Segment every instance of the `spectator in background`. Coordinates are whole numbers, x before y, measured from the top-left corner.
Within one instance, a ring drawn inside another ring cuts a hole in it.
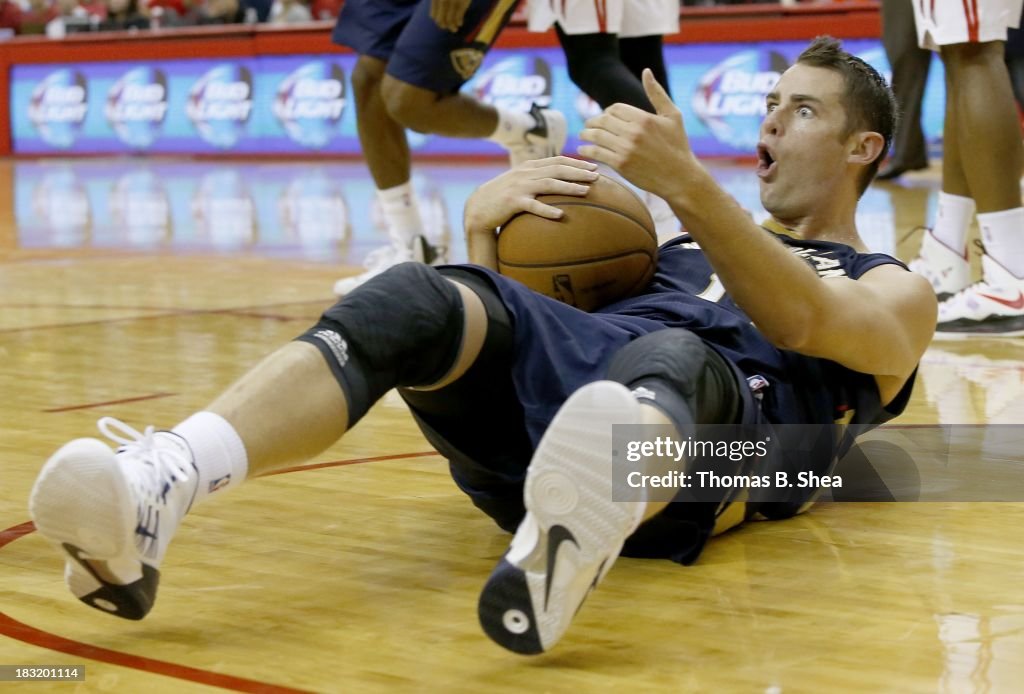
[[[23,16],[22,9],[17,3],[10,0],[0,0],[0,29],[10,29],[16,33],[20,33]]]
[[[51,21],[46,24],[45,31],[47,37],[54,39],[63,38],[67,33],[71,33],[91,30],[94,22],[98,24],[99,20],[91,20],[88,11],[80,4],[79,0],[55,0],[55,7],[57,14]]]
[[[240,5],[240,11],[246,23],[264,23],[269,21],[273,0],[241,0]]]
[[[877,175],[877,180],[889,180],[897,178],[906,172],[924,169],[928,167],[927,146],[921,123],[922,102],[933,53],[918,46],[912,0],[882,0],[881,10],[882,26],[882,42],[892,70],[891,85],[900,110],[900,126],[897,130],[888,163]]]
[[[193,15],[194,19],[193,23],[200,25],[210,25],[239,23],[243,19],[241,6],[238,0],[207,0],[197,7]]]
[[[311,7],[311,11],[314,20],[322,20],[333,19],[338,16],[342,4],[341,0],[313,0]]]
[[[309,8],[300,0],[275,0],[272,6],[270,16],[270,23],[277,24],[285,24],[307,22],[312,21],[312,15]]]
[[[19,33],[25,35],[41,34],[45,33],[45,28],[47,24],[57,17],[58,13],[56,7],[47,0],[29,0],[29,8],[22,14],[20,30]]]
[[[149,29],[150,21],[140,9],[138,0],[107,0],[107,18],[99,27],[104,30]]]
[[[139,7],[142,13],[149,18],[151,26],[155,28],[162,26],[180,26],[194,23],[189,16],[195,8],[194,0],[141,0]]]

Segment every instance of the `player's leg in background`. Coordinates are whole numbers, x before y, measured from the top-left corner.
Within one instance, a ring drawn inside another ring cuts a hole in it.
[[[566,138],[565,120],[561,114],[545,109],[535,109],[531,112],[518,112],[485,104],[459,90],[476,72],[490,47],[507,24],[516,4],[515,0],[472,0],[456,32],[448,31],[438,26],[430,15],[430,1],[420,2],[397,42],[384,79],[383,92],[389,113],[405,127],[421,132],[451,137],[491,139],[509,150],[513,165],[531,159],[553,156],[560,153]]]
[[[605,4],[606,14],[599,14],[593,0],[578,0],[564,5],[564,10],[557,16],[556,31],[566,59],[570,76],[574,83],[604,109],[615,103],[625,103],[653,113],[653,108],[646,95],[641,82],[642,70],[650,68],[659,82],[668,90],[669,82],[663,49],[663,35],[678,32],[679,5],[671,0],[643,0],[637,3],[614,0]],[[679,234],[680,228],[678,219],[664,200],[645,191],[640,191],[655,222],[659,243]]]
[[[939,333],[1024,334],[1024,212],[1019,181],[1024,159],[1018,116],[1008,72],[1004,60],[1004,45],[1001,40],[982,43],[964,43],[942,46],[943,61],[948,74],[946,158],[943,168],[943,194],[973,199],[985,249],[982,281],[941,304],[939,312]]]
[[[366,262],[367,272],[337,281],[334,293],[344,296],[375,275],[400,262],[413,261],[431,264],[445,261],[447,240],[441,238],[443,230],[426,230],[411,179],[411,158],[405,127],[392,117],[387,108],[382,89],[387,63],[381,59],[361,55],[351,75],[357,113],[357,128],[364,156],[377,189],[377,200],[386,224],[390,245],[371,252]]]
[[[942,187],[940,191],[936,215],[932,228],[925,231],[919,253],[909,264],[910,269],[929,280],[940,301],[944,301],[970,285],[970,269],[967,250],[967,236],[975,210],[975,203],[970,194],[962,165],[957,122],[959,115],[953,99],[947,98],[945,105],[942,172]],[[954,88],[951,73],[947,70],[945,74],[946,93],[950,94]]]
[[[411,180],[410,152],[405,127],[393,118],[388,111],[381,89],[387,65],[402,30],[407,24],[415,8],[415,2],[375,2],[371,0],[350,0],[344,4],[332,36],[334,42],[352,49],[360,54],[351,76],[357,116],[357,129],[363,153],[377,190],[377,198],[387,229],[390,245],[371,252],[364,263],[368,271],[356,277],[342,279],[335,285],[335,294],[344,295],[385,269],[403,261],[432,262],[444,259],[443,243],[428,238]]]
[[[896,178],[908,171],[923,169],[928,166],[926,143],[921,124],[922,102],[933,53],[918,46],[912,4],[903,0],[883,0],[881,9],[883,27],[882,42],[892,70],[892,88],[900,108],[900,125],[895,136],[888,164],[876,177],[880,180],[887,180]]]
[[[487,316],[481,298],[470,289],[444,279],[436,270],[409,262],[384,273],[328,310],[314,327],[264,360],[202,411],[191,416],[168,432],[138,432],[115,420],[101,419],[101,430],[122,446],[116,454],[97,439],[79,439],[64,446],[47,462],[35,484],[30,501],[31,515],[41,533],[62,546],[67,556],[66,580],[74,595],[91,606],[126,618],[141,619],[154,603],[160,563],[181,519],[195,504],[220,495],[243,480],[310,457],[327,448],[360,419],[377,399],[394,386],[441,385],[457,380],[477,359],[486,340]]]
[[[671,96],[670,82],[664,55],[664,39],[661,33],[641,36],[620,36],[619,43],[620,56],[623,62],[635,76],[639,80],[645,68],[651,69],[656,79]]]
[[[556,32],[566,58],[569,76],[579,88],[603,108],[619,102],[629,104],[650,112],[653,108],[637,75],[632,72],[620,55],[620,40],[616,33],[599,33],[571,34],[566,32],[560,24],[556,24]]]

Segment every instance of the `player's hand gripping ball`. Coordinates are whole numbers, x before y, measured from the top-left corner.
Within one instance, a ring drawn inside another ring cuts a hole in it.
[[[586,311],[590,311],[639,293],[648,285],[655,271],[658,244],[655,226],[647,207],[633,191],[618,181],[603,175],[592,183],[586,196],[540,195],[537,200],[560,209],[565,213],[557,221],[526,213],[518,214],[501,227],[497,241],[498,268],[500,273],[522,283],[535,291]]]

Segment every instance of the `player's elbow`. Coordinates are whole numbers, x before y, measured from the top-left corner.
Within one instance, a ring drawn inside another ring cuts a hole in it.
[[[760,326],[761,332],[772,345],[781,350],[800,352],[804,352],[812,341],[811,331],[806,321],[796,320],[794,321],[781,322]]]

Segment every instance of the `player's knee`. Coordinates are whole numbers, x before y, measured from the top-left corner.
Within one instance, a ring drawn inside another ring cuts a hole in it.
[[[393,119],[404,127],[422,133],[429,133],[434,130],[433,121],[434,105],[437,99],[437,94],[418,88],[386,75],[382,81],[381,90],[385,106],[389,114]]]
[[[386,63],[378,59],[366,56],[361,56],[354,66],[351,76],[354,97],[359,102],[364,102],[372,96],[374,92],[380,90],[386,67]]]
[[[349,407],[350,426],[362,416],[376,400],[393,387],[426,385],[435,382],[445,375],[457,356],[463,328],[462,300],[456,287],[433,268],[417,263],[402,263],[391,268],[365,283],[325,312],[318,323],[297,339],[313,344],[320,350],[345,392]]]
[[[734,375],[724,359],[695,334],[685,329],[668,329],[649,334],[635,340],[620,350],[611,361],[607,374],[608,378],[635,389],[654,383],[662,384],[684,402],[689,416],[672,416],[675,420],[691,418],[697,423],[726,423],[735,419],[740,407],[740,403]]]

